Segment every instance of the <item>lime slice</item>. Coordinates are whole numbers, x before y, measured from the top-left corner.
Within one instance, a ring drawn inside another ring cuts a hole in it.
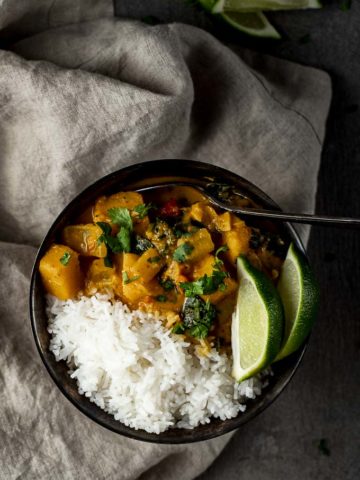
[[[236,309],[233,315],[231,336],[232,340],[233,368],[232,375],[239,382],[252,376],[268,366],[274,359],[278,353],[281,345],[284,321],[282,304],[276,289],[269,278],[263,273],[253,267],[244,257],[240,256],[237,263],[239,286]]]
[[[210,11],[214,14],[232,11],[235,12],[251,12],[271,10],[288,10],[307,9],[322,8],[321,3],[317,0],[214,0],[200,0],[202,4],[204,1],[206,4],[206,9]]]
[[[317,314],[319,299],[319,290],[314,278],[310,267],[305,257],[291,244],[281,271],[277,288],[281,298],[284,307],[285,319],[285,328],[283,344],[275,360],[279,360],[296,351],[303,343],[309,334]]]
[[[267,19],[263,13],[259,12],[250,13],[234,12],[227,12],[225,13],[221,13],[220,15],[226,22],[234,27],[240,31],[252,36],[272,38],[276,39],[280,39],[282,37],[280,35]]]

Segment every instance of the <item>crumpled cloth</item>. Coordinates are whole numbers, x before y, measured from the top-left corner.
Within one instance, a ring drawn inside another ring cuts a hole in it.
[[[33,341],[28,314],[29,277],[37,246],[57,214],[83,188],[100,177],[128,164],[158,158],[186,158],[200,160],[223,166],[253,181],[285,209],[311,212],[314,208],[319,162],[331,92],[329,77],[325,73],[240,49],[232,50],[201,29],[181,24],[149,26],[139,22],[112,18],[111,2],[107,0],[62,1],[32,0],[17,2],[3,0],[0,4],[0,26],[7,39],[17,32],[23,39],[0,51],[0,363],[0,426],[1,432],[0,479],[54,479],[192,479],[207,468],[229,440],[230,435],[193,445],[167,446],[138,442],[109,432],[82,415],[62,396],[42,365]],[[307,239],[309,230],[302,229],[303,239]]]

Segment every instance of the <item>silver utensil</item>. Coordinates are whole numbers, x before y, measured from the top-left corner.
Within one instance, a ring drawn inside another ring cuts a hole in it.
[[[272,210],[244,207],[233,206],[218,198],[207,185],[202,185],[195,183],[178,181],[177,183],[173,181],[166,183],[135,189],[139,192],[143,192],[180,186],[187,186],[198,190],[208,198],[212,204],[220,208],[237,214],[265,219],[269,219],[277,221],[285,221],[315,225],[332,226],[336,227],[351,228],[355,229],[360,228],[360,219],[354,218],[307,214],[301,213],[292,213]],[[231,195],[242,195],[234,189],[231,189]]]

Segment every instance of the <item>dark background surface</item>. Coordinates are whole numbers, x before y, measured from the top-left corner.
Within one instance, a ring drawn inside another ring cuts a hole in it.
[[[360,479],[360,321],[360,232],[318,227],[312,230],[308,251],[322,290],[321,311],[313,332],[308,350],[302,365],[288,388],[273,405],[258,417],[237,431],[223,452],[214,463],[198,480],[231,479],[289,479],[293,480],[320,479]],[[326,70],[332,78],[333,98],[327,126],[327,132],[323,150],[316,209],[318,213],[360,216],[360,0],[352,0],[350,9],[344,12],[340,7],[344,0],[326,2],[322,10],[303,11],[271,14],[270,18],[284,36],[282,41],[255,40],[220,26],[200,11],[180,0],[132,0],[127,2],[115,1],[118,15],[142,18],[151,15],[164,22],[179,21],[198,25],[210,31],[222,41],[244,46],[287,59]]]

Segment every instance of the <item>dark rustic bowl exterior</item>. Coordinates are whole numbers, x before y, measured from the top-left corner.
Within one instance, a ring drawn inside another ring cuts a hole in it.
[[[165,182],[181,176],[182,180],[226,183],[234,186],[258,204],[271,209],[280,209],[268,196],[248,181],[231,172],[219,167],[196,161],[170,159],[150,161],[129,166],[100,179],[86,189],[70,202],[57,218],[40,246],[33,268],[30,289],[30,317],[35,341],[42,360],[55,383],[64,395],[83,413],[107,429],[131,438],[149,442],[174,444],[201,441],[222,435],[243,425],[270,405],[286,386],[298,367],[304,353],[307,344],[290,356],[272,366],[274,375],[260,397],[248,401],[246,411],[234,418],[223,421],[213,418],[209,424],[199,426],[193,429],[171,429],[159,434],[149,433],[143,430],[136,430],[126,426],[78,393],[76,381],[70,378],[65,361],[56,362],[54,356],[49,350],[50,335],[47,330],[48,319],[45,310],[44,292],[38,269],[41,258],[65,226],[100,195],[109,194],[125,189],[129,190],[159,182],[159,177]],[[283,235],[290,240],[305,254],[304,248],[294,228],[289,224],[284,224],[280,229]]]

